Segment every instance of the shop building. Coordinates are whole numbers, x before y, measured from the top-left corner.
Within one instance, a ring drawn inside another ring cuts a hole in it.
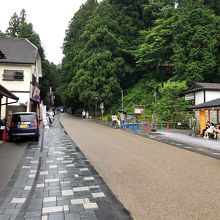
[[[14,112],[21,111],[27,111],[39,112],[40,98],[39,79],[42,75],[41,58],[39,53],[38,48],[25,38],[12,38],[0,37],[0,84],[8,90],[17,97],[19,98],[18,102],[14,103],[12,99],[8,97],[3,97],[1,101],[10,104],[1,107],[1,120],[10,111]]]

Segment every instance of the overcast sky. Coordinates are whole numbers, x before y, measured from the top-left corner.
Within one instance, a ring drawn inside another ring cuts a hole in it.
[[[29,0],[6,0],[0,6],[1,10],[0,15],[0,29],[3,33],[7,29],[11,16],[16,12],[19,16],[22,9],[24,8],[26,12],[28,22],[31,22],[35,31],[39,34],[43,46],[45,50],[46,58],[51,62],[58,64],[62,59],[62,49],[61,49],[65,35],[65,31],[68,27],[70,21],[74,14],[86,0],[39,0],[35,1]]]

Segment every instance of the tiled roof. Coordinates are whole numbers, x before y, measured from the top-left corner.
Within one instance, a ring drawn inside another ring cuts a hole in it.
[[[209,90],[219,90],[220,92],[220,83],[202,83],[198,82],[194,84],[194,85],[184,92],[181,94],[186,94],[193,93],[198,91]]]
[[[216,99],[203,103],[196,105],[190,108],[193,109],[200,109],[205,108],[203,109],[209,108],[220,107],[220,98]]]
[[[0,37],[0,51],[5,55],[5,59],[0,59],[0,63],[14,63],[29,64],[33,64],[37,61],[36,60],[38,53],[38,48],[31,43],[31,42],[24,38],[12,38]]]

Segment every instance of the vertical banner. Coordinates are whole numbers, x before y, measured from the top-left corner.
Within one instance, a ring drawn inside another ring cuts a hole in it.
[[[204,109],[202,109],[199,111],[200,123],[200,134],[202,134],[204,128],[205,130],[206,127],[206,113]]]
[[[47,122],[46,113],[46,106],[41,104],[41,108],[42,116],[43,126],[47,126]]]

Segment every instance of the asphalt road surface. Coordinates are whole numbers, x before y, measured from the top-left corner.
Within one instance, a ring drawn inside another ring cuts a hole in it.
[[[84,120],[75,118],[67,114],[61,114],[60,120],[67,132],[103,178],[116,196],[132,214],[134,219],[143,220],[155,220],[159,219],[168,220],[182,220],[199,219],[201,220],[220,219],[220,161],[216,159],[205,156],[178,148],[117,129],[114,129]]]
[[[27,146],[27,142],[25,142],[15,143],[11,142],[0,143],[0,192],[2,191],[7,184],[14,172],[19,162],[22,157]]]

